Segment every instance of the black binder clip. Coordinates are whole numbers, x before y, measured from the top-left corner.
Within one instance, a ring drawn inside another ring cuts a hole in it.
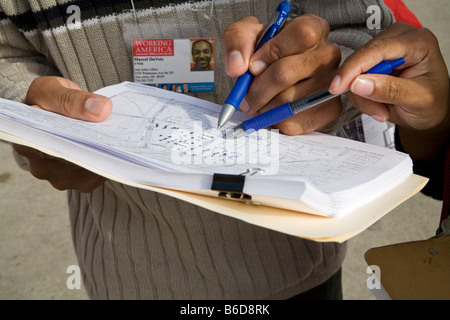
[[[212,183],[211,190],[218,191],[218,197],[223,198],[241,201],[245,203],[245,204],[258,205],[258,203],[253,202],[251,195],[246,194],[243,192],[245,181],[246,176],[253,175],[264,171],[261,169],[250,169],[245,172],[239,175],[219,174],[214,174]]]

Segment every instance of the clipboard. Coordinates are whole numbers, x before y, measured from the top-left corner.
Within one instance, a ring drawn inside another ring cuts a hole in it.
[[[287,234],[319,242],[335,242],[342,243],[358,235],[402,203],[417,194],[428,182],[427,178],[413,174],[398,186],[371,202],[342,217],[336,218],[331,218],[303,212],[290,210],[282,207],[282,203],[277,207],[263,205],[262,197],[249,197],[243,190],[245,178],[254,172],[250,171],[239,176],[217,175],[213,180],[209,194],[202,194],[152,186],[127,180],[84,163],[67,157],[62,154],[35,144],[20,138],[6,134],[0,131],[0,138],[15,143],[31,147],[41,151],[49,155],[66,160],[111,180],[131,186],[164,194],[197,205],[206,209],[262,227]]]
[[[368,264],[378,266],[380,273],[380,281],[383,289],[374,289],[377,290],[385,290],[392,300],[450,300],[450,235],[445,237],[433,238],[425,240],[402,243],[375,248],[368,250],[365,255],[365,259]]]

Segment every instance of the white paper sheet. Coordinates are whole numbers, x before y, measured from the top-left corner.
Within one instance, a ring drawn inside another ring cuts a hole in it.
[[[375,199],[404,181],[412,172],[412,161],[406,154],[341,138],[314,133],[291,137],[266,129],[237,139],[231,139],[215,129],[221,106],[185,95],[132,83],[123,83],[97,91],[113,100],[113,112],[103,123],[88,123],[5,100],[0,100],[0,130],[25,139],[109,173],[144,184],[181,190],[209,191],[213,173],[240,174],[255,168],[265,170],[262,174],[247,177],[244,192],[259,197],[270,197],[300,201],[311,207],[315,213],[331,216],[344,215]],[[229,125],[230,129],[249,117],[237,112]],[[40,131],[17,126],[16,122]],[[72,144],[67,144],[64,140],[71,140]],[[51,140],[47,133],[53,134]],[[73,151],[81,148],[85,151]],[[107,162],[114,157],[114,161]]]

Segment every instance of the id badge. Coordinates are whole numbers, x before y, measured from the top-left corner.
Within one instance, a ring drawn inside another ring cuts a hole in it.
[[[215,51],[213,38],[194,38],[190,39],[145,39],[133,40],[133,60],[134,82],[155,86],[164,89],[180,92],[212,92],[215,90],[214,79],[214,55]]]

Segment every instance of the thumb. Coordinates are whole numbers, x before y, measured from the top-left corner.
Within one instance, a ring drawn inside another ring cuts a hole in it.
[[[351,85],[351,91],[358,95],[374,101],[387,104],[400,105],[407,107],[414,108],[417,104],[417,98],[420,97],[420,93],[424,91],[423,85],[412,80],[398,77],[383,75],[372,74],[368,75],[359,75]]]
[[[259,35],[265,27],[254,17],[245,17],[227,27],[224,33],[223,38],[225,54],[226,73],[231,77],[236,77],[240,76],[248,70],[249,62],[250,58],[254,52],[256,43]]]
[[[112,103],[109,98],[96,94],[84,91],[73,82],[67,79],[58,77],[41,77],[34,80],[29,88],[25,102],[30,105],[52,112],[58,113],[68,117],[91,122],[100,122],[106,119],[112,111]]]

